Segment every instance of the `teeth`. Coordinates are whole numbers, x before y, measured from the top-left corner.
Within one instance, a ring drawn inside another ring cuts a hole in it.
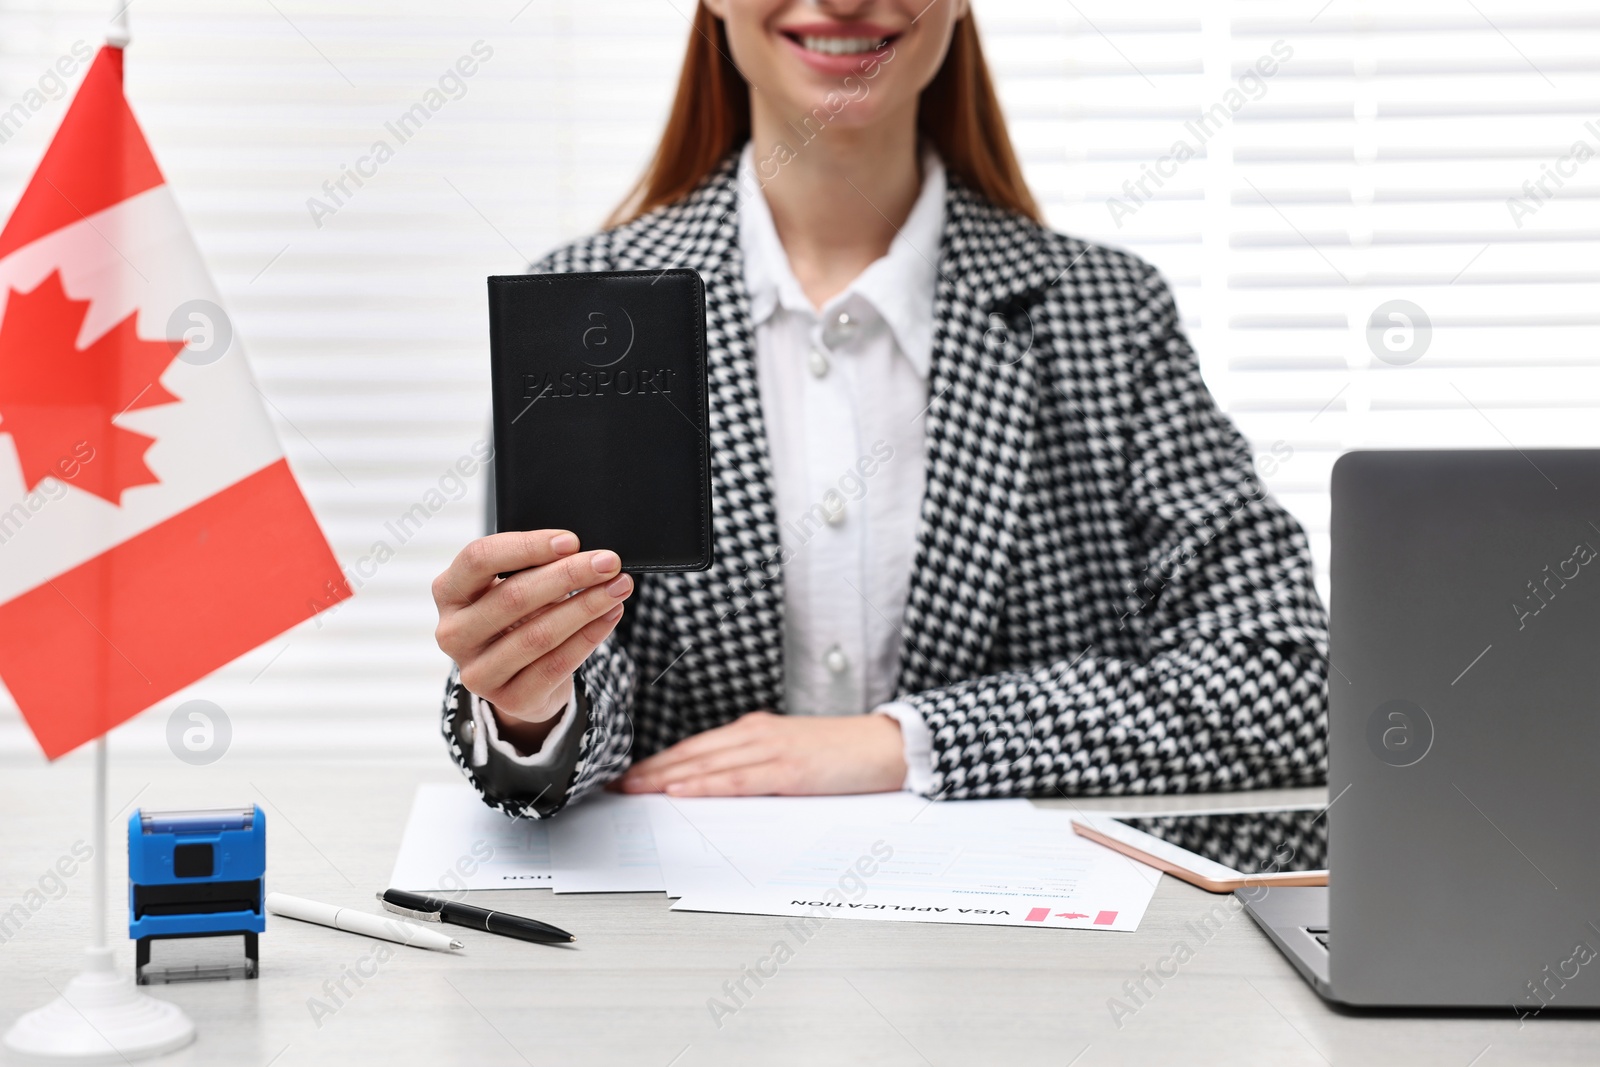
[[[803,47],[810,51],[832,55],[851,55],[877,51],[886,46],[887,38],[855,38],[827,37],[804,35],[799,38]]]

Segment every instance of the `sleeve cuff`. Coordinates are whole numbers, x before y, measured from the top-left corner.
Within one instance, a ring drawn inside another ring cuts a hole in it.
[[[901,789],[925,796],[932,790],[933,766],[931,733],[920,712],[905,702],[892,702],[875,708],[873,713],[889,716],[900,725],[903,743],[903,757],[907,767],[907,774]]]
[[[472,715],[474,724],[471,763],[473,767],[483,767],[488,761],[488,751],[491,747],[506,761],[518,766],[544,768],[553,767],[562,748],[562,742],[577,717],[574,713],[575,686],[569,686],[569,692],[561,715],[561,719],[546,738],[539,751],[526,755],[519,753],[513,745],[499,736],[491,702],[470,693]]]

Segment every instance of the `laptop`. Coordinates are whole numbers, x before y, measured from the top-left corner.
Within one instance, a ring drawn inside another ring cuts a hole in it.
[[[1600,1007],[1600,450],[1512,451],[1364,451],[1341,456],[1332,473],[1329,886],[1239,890],[1245,909],[1321,996],[1351,1007],[1510,1008],[1520,1016],[1558,1009]]]

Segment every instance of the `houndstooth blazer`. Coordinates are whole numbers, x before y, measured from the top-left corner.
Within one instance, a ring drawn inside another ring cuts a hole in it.
[[[1246,442],[1210,397],[1164,281],[1141,259],[1043,229],[951,180],[939,252],[924,494],[895,697],[920,711],[933,735],[933,795],[946,798],[1175,792],[1313,784],[1325,779],[1327,627],[1302,529],[1260,486]],[[471,765],[471,696],[451,673],[441,724],[451,752],[488,803],[514,815],[546,816],[619,775],[630,762],[755,709],[783,710],[782,559],[738,235],[738,190],[732,158],[685,200],[557,250],[532,269],[553,272],[694,267],[706,282],[715,563],[702,573],[641,574],[621,625],[578,671],[582,735],[557,783],[534,796]]]

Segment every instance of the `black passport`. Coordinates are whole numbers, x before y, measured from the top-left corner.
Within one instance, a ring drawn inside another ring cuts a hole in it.
[[[627,572],[703,570],[713,562],[703,282],[695,270],[496,276],[488,278],[498,530],[568,529],[578,536],[584,550],[607,548],[618,553]]]

